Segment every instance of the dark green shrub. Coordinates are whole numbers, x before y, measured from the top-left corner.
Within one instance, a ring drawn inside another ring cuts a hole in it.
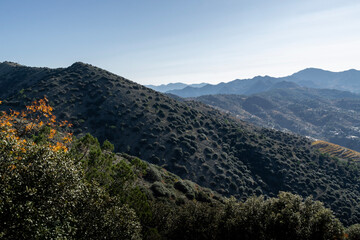
[[[162,197],[169,197],[170,195],[170,191],[167,189],[166,188],[163,183],[156,181],[158,182],[153,183],[151,187],[151,189],[153,192],[155,196]]]
[[[311,198],[303,199],[299,196],[288,193],[281,192],[277,198],[273,198],[266,200],[262,197],[251,197],[244,203],[237,203],[231,200],[227,205],[222,225],[224,238],[229,239],[238,239],[237,236],[242,236],[242,239],[306,239],[342,239],[344,230],[341,224],[332,214],[330,210],[325,208],[322,203],[312,200]]]
[[[216,206],[210,207],[206,204],[196,203],[190,203],[188,204],[182,205],[180,209],[175,209],[171,211],[171,215],[167,220],[167,230],[164,235],[169,239],[180,240],[186,240],[195,239],[200,240],[204,239],[208,240],[215,239],[225,239],[221,237],[218,238],[217,230],[219,225],[218,224],[218,220],[222,210],[219,211]]]

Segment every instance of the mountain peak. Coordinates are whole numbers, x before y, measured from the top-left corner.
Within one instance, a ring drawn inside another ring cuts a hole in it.
[[[14,62],[8,61],[3,61],[5,62],[0,62],[0,65],[11,66],[11,67],[24,66],[22,65]]]
[[[329,72],[331,71],[324,70],[319,68],[309,67],[311,68],[306,68],[295,73],[292,75],[301,74],[315,74],[320,73]]]
[[[78,61],[78,62],[73,63],[70,67],[69,65],[69,68],[84,68],[93,67],[92,65]]]
[[[256,76],[250,80],[256,81],[254,80],[267,80],[272,79],[274,78],[267,75],[263,76],[259,75],[257,76]]]
[[[325,71],[325,70],[318,68],[312,67],[308,67],[310,68],[306,68],[300,71]]]
[[[354,69],[350,69],[343,72],[347,72],[354,73],[359,71],[355,69]]]

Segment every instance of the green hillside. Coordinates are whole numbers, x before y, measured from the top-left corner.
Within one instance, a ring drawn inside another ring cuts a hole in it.
[[[305,199],[289,193],[280,192],[278,198],[265,199],[261,197],[253,197],[244,202],[224,198],[187,180],[183,180],[159,167],[151,165],[137,158],[124,154],[113,154],[114,146],[106,140],[101,145],[96,138],[88,134],[79,139],[74,139],[67,130],[68,124],[57,121],[52,108],[44,98],[34,102],[21,112],[9,110],[0,114],[0,239],[9,239],[176,239],[236,239],[282,239],[291,237],[293,239],[342,239],[347,236],[354,239],[359,228],[356,224],[345,230],[339,220],[319,202],[314,201],[310,198]]]
[[[331,208],[345,225],[360,222],[359,187],[359,172],[356,164],[343,165],[336,160],[323,155],[313,149],[310,141],[303,137],[258,127],[242,122],[200,103],[194,102],[180,102],[140,85],[88,64],[76,63],[69,67],[59,69],[33,68],[6,63],[1,63],[0,68],[0,98],[4,100],[3,107],[20,108],[33,99],[40,98],[46,95],[60,120],[66,119],[73,123],[75,136],[83,136],[88,131],[102,142],[107,139],[114,143],[116,151],[126,153],[162,167],[184,179],[188,179],[202,186],[207,187],[225,196],[234,196],[239,199],[246,199],[253,195],[264,195],[268,197],[276,197],[279,191],[288,191],[306,197],[312,195],[314,199],[323,201],[327,207]]]

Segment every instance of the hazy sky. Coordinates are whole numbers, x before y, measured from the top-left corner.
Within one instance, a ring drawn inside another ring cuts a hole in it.
[[[259,75],[284,76],[308,67],[316,67],[334,71],[346,70],[351,68],[360,69],[360,1],[352,0],[254,0],[250,1],[234,0],[100,0],[22,0],[0,0],[0,61],[11,61],[30,66],[66,67],[78,60],[98,66],[142,84],[157,84],[175,82],[195,83],[206,82],[212,83],[225,82],[238,78],[248,78]]]

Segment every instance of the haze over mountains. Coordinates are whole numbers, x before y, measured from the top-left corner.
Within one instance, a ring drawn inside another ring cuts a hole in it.
[[[278,88],[295,88],[299,86],[310,88],[320,88],[333,89],[353,92],[356,93],[360,93],[360,71],[353,69],[341,72],[334,72],[313,68],[308,68],[286,77],[275,78],[268,76],[258,76],[251,79],[239,79],[226,83],[221,83],[214,85],[208,84],[202,87],[197,87],[187,86],[182,89],[176,89],[165,91],[182,97],[196,97],[204,95],[221,94],[240,94],[249,95]]]
[[[144,85],[147,87],[160,92],[166,92],[172,90],[185,89],[183,88],[190,86],[188,87],[198,88],[202,87],[206,85],[207,85],[207,83],[193,84],[175,83],[172,83],[168,84],[164,84],[156,86],[157,85]]]
[[[56,115],[73,123],[75,134],[80,136],[88,131],[102,141],[108,138],[115,146],[117,151],[128,153],[160,166],[183,177],[226,196],[232,195],[240,199],[244,199],[254,194],[258,195],[275,196],[280,191],[288,191],[304,196],[312,195],[315,199],[320,200],[330,207],[345,224],[360,222],[360,207],[359,203],[360,189],[360,174],[356,163],[349,161],[345,164],[320,153],[311,146],[311,141],[304,137],[256,126],[236,119],[198,102],[181,102],[148,88],[94,66],[78,62],[67,68],[52,69],[27,67],[6,62],[0,64],[0,98],[3,102],[2,109],[9,107],[19,109],[32,100],[46,96],[54,107]],[[267,84],[266,78],[259,78],[260,86],[247,89],[264,89],[262,83]],[[269,87],[276,85],[287,86],[288,82],[274,81]]]

